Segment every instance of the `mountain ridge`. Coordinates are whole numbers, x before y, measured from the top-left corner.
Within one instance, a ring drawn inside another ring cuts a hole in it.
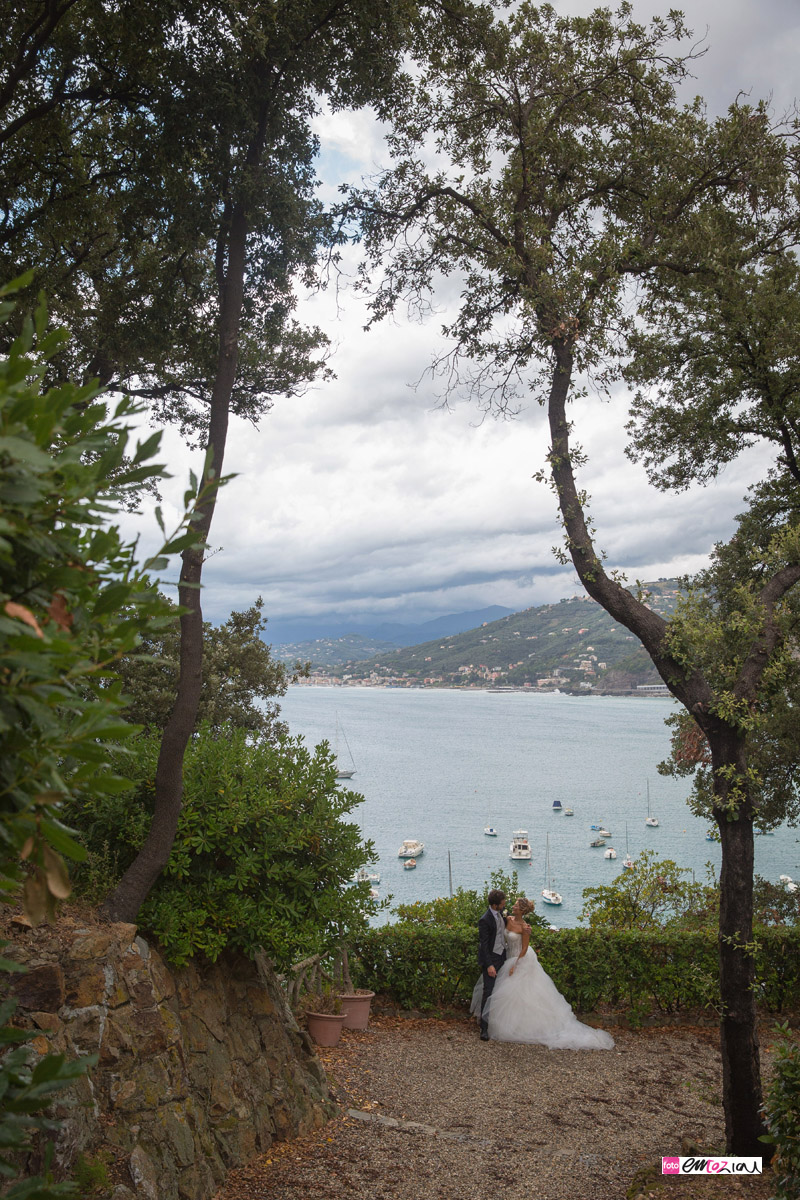
[[[484,687],[537,687],[579,692],[625,692],[643,685],[661,684],[650,659],[636,638],[586,595],[582,595],[509,614],[460,633],[441,636],[416,645],[383,650],[363,660],[353,658],[337,665],[336,673],[323,666],[312,668],[312,680],[368,684],[375,686]],[[678,581],[663,579],[643,585],[646,603],[664,617],[673,613],[678,594]]]

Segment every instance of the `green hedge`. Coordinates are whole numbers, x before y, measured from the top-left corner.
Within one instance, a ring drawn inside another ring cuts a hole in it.
[[[718,1005],[717,960],[717,935],[710,931],[666,931],[652,932],[567,929],[558,931],[533,930],[531,943],[548,974],[576,1010],[586,1012],[605,1004],[637,1015],[667,1013]],[[389,995],[403,1007],[423,1010],[468,1003],[480,971],[477,962],[477,931],[471,928],[435,928],[399,923],[365,931],[355,942],[353,958],[354,978],[359,985]],[[777,1013],[796,1003],[800,992],[800,929],[769,928],[758,931],[756,956],[757,1000],[762,1011]]]

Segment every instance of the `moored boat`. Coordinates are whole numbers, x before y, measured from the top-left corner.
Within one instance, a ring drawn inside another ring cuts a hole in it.
[[[510,845],[510,858],[514,860],[531,860],[531,851],[528,839],[528,834],[526,830],[518,830],[512,833],[512,841]]]
[[[562,896],[552,887],[552,882],[550,866],[549,837],[549,833],[546,838],[545,877],[546,886],[542,890],[542,895],[544,903],[553,906],[558,906],[562,904]]]
[[[615,849],[610,847],[605,850],[604,858],[609,859],[617,859],[617,853]]]
[[[417,863],[415,858],[409,858],[404,861],[403,866],[404,870],[411,870],[416,868]]]
[[[483,831],[485,836],[494,837],[498,836],[496,828],[488,824]]]
[[[415,839],[405,839],[398,851],[398,857],[406,859],[414,859],[420,856],[424,850],[424,843]]]

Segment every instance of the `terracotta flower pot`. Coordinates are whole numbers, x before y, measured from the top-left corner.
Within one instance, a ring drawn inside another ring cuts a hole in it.
[[[367,1029],[371,1002],[375,992],[366,992],[362,994],[340,994],[340,998],[344,1017],[344,1027],[351,1029]]]
[[[332,1047],[338,1044],[346,1015],[342,1012],[337,1014],[306,1012],[307,1029],[310,1035],[319,1046]]]

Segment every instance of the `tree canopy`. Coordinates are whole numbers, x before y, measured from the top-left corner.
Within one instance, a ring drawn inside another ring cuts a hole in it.
[[[753,711],[771,688],[785,653],[784,599],[800,579],[800,533],[796,524],[783,525],[769,546],[761,578],[730,592],[731,610],[716,660],[705,649],[712,626],[679,617],[668,622],[625,588],[617,573],[606,570],[576,473],[586,460],[575,440],[567,405],[583,388],[610,386],[639,347],[648,346],[668,400],[681,353],[669,357],[670,337],[679,341],[684,303],[687,325],[713,319],[714,310],[687,300],[689,292],[745,293],[774,257],[788,252],[798,232],[793,131],[774,132],[766,106],[736,103],[715,122],[707,119],[700,100],[681,107],[674,86],[689,70],[688,32],[677,12],[646,26],[633,21],[631,4],[577,18],[522,2],[467,61],[446,54],[427,71],[394,126],[391,148],[398,162],[370,188],[351,194],[349,211],[361,217],[368,257],[362,278],[378,320],[400,303],[425,306],[440,276],[457,274],[461,282],[459,313],[443,330],[452,348],[434,364],[489,409],[512,410],[524,392],[546,403],[551,442],[547,470],[566,537],[560,560],[571,561],[586,591],[643,643],[661,677],[701,730],[710,748],[714,815],[722,843],[719,928],[724,1093],[728,1146],[737,1153],[759,1154],[761,1088],[752,982],[753,795],[747,758],[747,738]],[[697,422],[688,409],[675,443],[695,439]],[[764,436],[791,458],[777,421]]]
[[[269,645],[262,639],[268,625],[259,597],[249,609],[233,613],[219,626],[204,622],[203,674],[197,721],[215,732],[228,726],[270,737],[287,732],[278,718],[279,707],[275,699],[285,693],[288,677],[287,667],[272,658]],[[128,720],[151,729],[163,729],[175,700],[179,668],[180,630],[175,606],[165,601],[173,615],[171,623],[161,631],[144,629],[135,653],[124,656],[116,668],[128,704],[125,715]]]

